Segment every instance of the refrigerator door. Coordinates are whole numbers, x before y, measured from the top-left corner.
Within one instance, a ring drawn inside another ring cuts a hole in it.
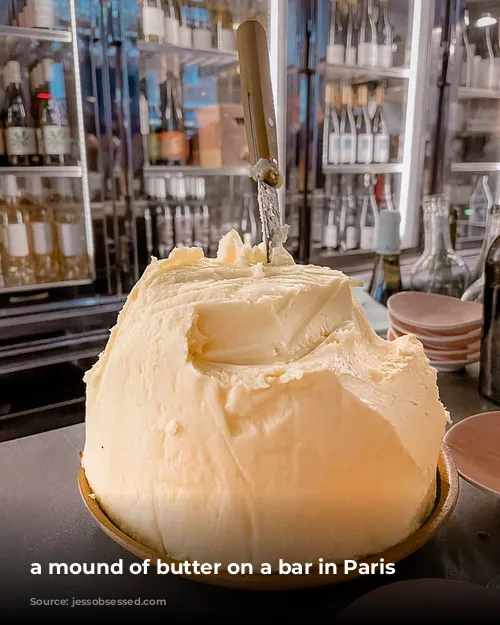
[[[384,207],[398,209],[401,214],[401,249],[412,249],[418,244],[421,191],[426,135],[426,117],[434,2],[421,0],[392,0],[376,2],[369,0],[327,1],[317,0],[311,34],[312,42],[308,70],[312,76],[313,103],[309,117],[312,130],[307,190],[310,219],[310,261],[339,268],[371,266],[378,209]]]

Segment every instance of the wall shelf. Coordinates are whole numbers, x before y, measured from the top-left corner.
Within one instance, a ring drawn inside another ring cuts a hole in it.
[[[19,39],[25,39],[39,41],[44,41],[66,43],[70,43],[72,40],[72,35],[71,31],[39,28],[32,28],[13,26],[0,25],[0,38],[5,38],[10,39],[13,41]]]
[[[53,166],[10,166],[0,167],[0,175],[14,174],[15,175],[29,177],[32,175],[37,175],[43,177],[76,178],[82,177],[82,168],[79,166],[61,166],[55,165]]]
[[[196,166],[163,166],[151,166],[143,168],[144,176],[147,177],[155,177],[180,175],[193,176],[249,176],[249,167],[244,166],[240,167],[203,168]]]
[[[394,79],[407,80],[410,76],[410,70],[405,67],[394,67],[390,68],[372,67],[366,67],[346,65],[334,65],[323,62],[318,64],[318,72],[330,80],[340,80],[354,84],[369,82],[379,79]]]
[[[457,163],[451,163],[451,172],[458,173],[472,173],[493,172],[500,171],[500,162],[483,162],[461,163],[455,162]]]
[[[237,52],[222,51],[215,49],[202,49],[188,48],[162,43],[155,43],[138,41],[138,49],[146,57],[157,57],[161,55],[169,54],[178,56],[181,63],[185,66],[196,66],[200,68],[212,70],[219,70],[226,69],[237,66],[239,61]]]
[[[363,164],[346,164],[332,165],[330,164],[323,167],[323,174],[381,174],[402,173],[403,169],[403,163],[396,163],[378,164],[374,163],[369,165]]]

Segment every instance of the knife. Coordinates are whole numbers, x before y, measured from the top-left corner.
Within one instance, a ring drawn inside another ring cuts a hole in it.
[[[258,203],[264,244],[266,248],[267,260],[271,261],[272,250],[283,245],[287,237],[288,226],[282,226],[277,190],[281,186],[283,179],[279,169],[275,110],[272,89],[267,39],[264,27],[257,20],[246,20],[241,23],[237,30],[236,37],[240,67],[241,93],[250,163],[250,175],[256,180],[258,187]]]

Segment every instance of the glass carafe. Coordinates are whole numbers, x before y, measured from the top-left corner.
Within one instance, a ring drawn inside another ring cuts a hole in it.
[[[411,289],[415,291],[422,291],[443,294],[455,297],[461,297],[470,279],[469,271],[463,260],[455,253],[451,244],[449,224],[449,210],[445,197],[441,195],[424,197],[423,203],[425,240],[424,251],[420,258],[416,261],[411,273]]]
[[[461,299],[464,301],[474,301],[483,304],[484,282],[485,277],[484,268],[486,256],[489,249],[496,237],[500,236],[500,205],[496,205],[491,208],[488,218],[486,229],[484,244],[483,243],[484,254],[480,260],[482,262],[482,266],[480,267],[479,276],[465,291]]]

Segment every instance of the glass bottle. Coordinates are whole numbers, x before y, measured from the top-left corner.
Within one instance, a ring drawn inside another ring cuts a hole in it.
[[[373,141],[373,162],[378,163],[388,163],[390,155],[390,137],[387,122],[383,108],[384,96],[384,87],[379,85],[376,89],[376,110],[372,121]]]
[[[327,47],[326,52],[326,62],[330,64],[343,64],[345,61],[346,45],[346,30],[344,26],[344,20],[343,5],[341,0],[330,0],[330,27]]]
[[[159,162],[166,165],[184,165],[187,157],[187,145],[184,124],[184,118],[180,95],[181,95],[180,79],[174,72],[168,71],[164,81],[161,86],[164,95],[163,100],[161,127],[159,135]]]
[[[340,246],[343,251],[358,249],[359,245],[359,228],[357,216],[357,210],[353,187],[353,177],[350,175],[344,178],[342,186],[342,191],[340,215]]]
[[[70,146],[67,117],[64,110],[54,92],[54,67],[55,63],[53,59],[46,58],[42,61],[43,67],[45,91],[38,94],[38,98],[41,100],[38,111],[39,123],[41,132],[43,160],[45,165],[64,165],[69,157],[69,146]]]
[[[342,107],[340,117],[340,159],[343,164],[356,164],[356,127],[352,107],[352,89],[348,86],[344,85],[342,88]]]
[[[159,43],[163,41],[164,33],[164,15],[162,7],[161,0],[138,0],[139,16],[139,34],[144,42]]]
[[[217,0],[214,7],[214,25],[215,29],[214,38],[215,48],[224,51],[234,51],[235,47],[235,34],[233,28],[233,22],[231,13],[226,0]]]
[[[175,0],[163,0],[164,26],[164,42],[174,46],[179,46],[179,16],[178,9]]]
[[[187,48],[193,48],[193,33],[191,25],[190,12],[191,8],[186,0],[181,0],[179,3],[179,46]]]
[[[3,236],[3,244],[2,248],[3,254],[2,260],[4,281],[6,286],[22,286],[35,284],[35,276],[34,265],[30,247],[28,224],[29,224],[29,214],[26,206],[20,205],[16,177],[9,173],[3,180],[4,199],[0,207],[0,224]]]
[[[357,37],[358,33],[357,26],[357,0],[348,0],[348,10],[346,32],[346,40],[345,63],[348,65],[356,65],[357,59]]]
[[[59,252],[60,277],[64,280],[78,280],[87,278],[89,273],[88,262],[85,246],[85,237],[80,210],[75,204],[71,188],[70,180],[66,178],[58,178],[56,183],[58,200],[55,210],[55,215]]]
[[[373,160],[373,153],[374,137],[372,131],[372,126],[367,107],[368,99],[368,90],[367,85],[362,85],[357,89],[358,101],[360,108],[360,112],[357,118],[356,132],[357,136],[357,162],[363,164],[370,164]]]
[[[323,237],[323,229],[325,209],[325,194],[323,189],[314,189],[312,196],[312,207],[311,214],[312,218],[311,231],[311,244],[314,249],[319,249],[322,247]]]
[[[195,204],[193,213],[194,231],[194,245],[203,249],[205,256],[209,255],[210,237],[210,221],[209,208],[205,201],[205,178],[194,178],[194,198]]]
[[[360,248],[363,250],[374,250],[376,228],[378,223],[379,213],[375,197],[374,190],[370,174],[364,174],[364,189],[362,199],[362,203],[360,219]]]
[[[460,85],[467,87],[472,87],[472,77],[474,53],[470,42],[469,33],[470,19],[468,10],[465,9],[461,24],[462,28],[464,55],[460,69]]]
[[[329,193],[327,201],[323,231],[323,248],[327,251],[332,252],[338,249],[339,245],[339,232],[340,210],[340,206],[339,185],[337,176],[333,176],[329,188]]]
[[[402,290],[402,283],[400,265],[400,225],[401,217],[398,211],[384,210],[380,212],[376,234],[375,249],[376,256],[370,284],[368,291],[373,298],[385,306],[390,296]]]
[[[478,264],[474,271],[474,276],[479,275],[469,286],[464,293],[461,299],[464,301],[474,301],[479,303],[483,302],[485,278],[485,262],[488,251],[496,237],[500,236],[500,206],[494,205],[490,211],[486,228],[486,236],[483,243],[484,255],[481,252]],[[479,265],[482,261],[482,267]]]
[[[36,281],[40,283],[55,282],[58,277],[57,251],[55,243],[55,232],[54,211],[43,200],[43,188],[40,176],[32,175],[27,178],[27,193],[20,203],[26,204],[28,208],[31,239]]]
[[[7,66],[7,75],[9,83],[4,112],[4,119],[7,155],[9,165],[24,166],[39,160],[36,151],[36,141],[34,124],[30,114],[28,113],[21,87],[21,73],[19,61],[8,61]]]
[[[376,27],[373,10],[373,0],[363,0],[361,19],[359,33],[357,59],[357,64],[361,66],[377,66],[378,60],[378,51]]]
[[[485,269],[485,284],[483,302],[483,324],[480,353],[479,394],[500,406],[500,236],[496,236],[486,256]]]
[[[210,27],[212,22],[211,12],[210,12],[208,3],[204,0],[191,0],[191,9],[193,13],[193,47],[199,49],[204,49],[206,50],[212,48],[212,32]]]
[[[468,220],[467,233],[469,237],[480,236],[483,232],[491,210],[494,204],[493,197],[488,183],[489,177],[485,175],[479,178],[471,195],[469,202]],[[478,263],[472,275],[473,280],[477,279],[483,268],[487,251],[485,238],[483,243]]]
[[[175,191],[176,203],[174,215],[175,242],[177,247],[192,247],[193,243],[193,217],[191,207],[186,201],[186,180],[182,177],[176,178]]]
[[[325,87],[325,118],[324,122],[323,151],[323,155],[324,165],[331,164],[340,164],[340,124],[339,111],[337,107],[338,103],[338,99],[337,95],[338,91],[335,86],[328,83]]]
[[[449,225],[449,210],[444,195],[425,196],[423,202],[425,243],[423,253],[413,267],[410,278],[412,290],[443,294],[455,297],[461,297],[470,279],[470,274],[464,262],[454,251],[451,245]]]
[[[394,31],[389,18],[389,10],[388,6],[389,0],[379,0],[379,13],[377,27],[378,57],[378,64],[380,67],[389,68],[393,66],[393,45]]]
[[[245,191],[242,196],[241,205],[241,213],[239,223],[239,230],[243,243],[252,247],[257,245],[258,231],[257,227],[255,194],[249,191]]]

